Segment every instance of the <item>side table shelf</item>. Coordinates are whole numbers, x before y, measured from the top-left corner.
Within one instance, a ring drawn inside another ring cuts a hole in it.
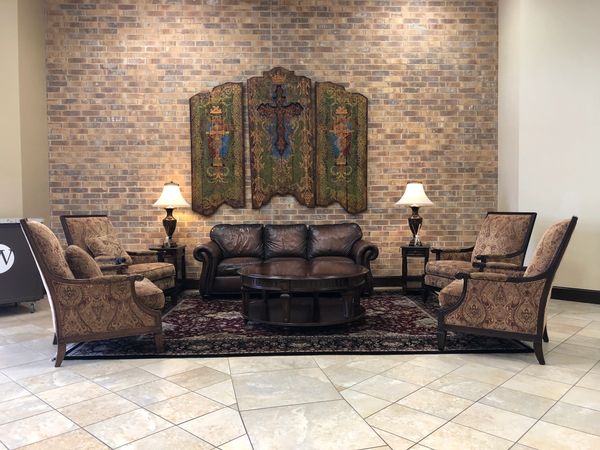
[[[430,248],[428,245],[418,246],[405,245],[401,247],[402,257],[402,283],[403,293],[417,293],[422,292],[423,288],[425,267],[429,260]],[[423,270],[421,275],[408,275],[408,258],[423,258]],[[407,283],[411,281],[418,281],[422,285],[418,288],[409,288]]]

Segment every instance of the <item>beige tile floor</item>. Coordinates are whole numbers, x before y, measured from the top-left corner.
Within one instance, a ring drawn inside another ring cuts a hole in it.
[[[370,449],[547,449],[570,448],[579,450],[600,448],[600,306],[552,300],[549,311],[550,343],[546,345],[547,366],[539,366],[532,354],[251,357],[243,358],[115,360],[95,361],[66,361],[56,370],[50,360],[53,355],[51,320],[47,302],[41,301],[37,312],[30,315],[25,307],[0,307],[0,449],[89,449],[112,448],[143,449]]]

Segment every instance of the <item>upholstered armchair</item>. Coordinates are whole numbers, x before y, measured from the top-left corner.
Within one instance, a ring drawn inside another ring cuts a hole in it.
[[[125,251],[119,243],[116,237],[116,233],[110,220],[106,215],[62,215],[60,219],[68,245],[76,245],[90,254],[98,262],[104,274],[127,274],[132,275],[139,274],[148,279],[168,294],[170,289],[175,286],[175,268],[171,263],[158,262],[158,256],[156,252],[147,250],[136,251],[130,250]]]
[[[441,308],[438,312],[438,348],[444,351],[447,331],[452,331],[486,335],[529,341],[533,341],[535,354],[540,364],[545,364],[541,340],[548,342],[548,335],[546,325],[546,308],[554,277],[576,225],[578,218],[574,217],[551,226],[543,235],[528,267],[515,267],[512,274],[483,272],[464,273],[458,274],[457,279],[440,291],[439,298]]]
[[[473,246],[461,248],[432,248],[432,252],[435,256],[435,260],[428,263],[425,268],[424,289],[423,297],[425,301],[430,293],[442,289],[454,280],[457,273],[469,273],[483,270],[491,263],[501,263],[510,269],[522,265],[536,218],[536,213],[506,212],[488,212]],[[490,271],[501,272],[499,268],[488,270]]]
[[[49,228],[38,222],[22,219],[21,224],[45,286],[52,312],[57,348],[55,366],[59,367],[64,359],[67,343],[71,343],[153,333],[157,352],[162,352],[164,348],[161,314],[160,310],[164,304],[164,296],[161,290],[140,274],[126,275],[102,275],[98,266],[89,256],[79,249],[89,260],[84,263],[79,262],[74,269],[80,272],[92,270],[93,278],[76,279],[58,239]]]

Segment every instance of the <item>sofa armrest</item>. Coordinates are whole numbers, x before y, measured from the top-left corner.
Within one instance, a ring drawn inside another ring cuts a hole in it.
[[[211,292],[216,277],[218,264],[223,259],[222,252],[218,245],[213,241],[208,241],[199,245],[193,250],[193,255],[196,260],[202,262],[202,268],[199,283],[199,288],[201,295],[207,295]]]
[[[119,275],[125,273],[127,269],[128,265],[122,262],[118,262],[116,258],[112,258],[104,256],[100,256],[94,258],[100,269],[103,275]]]
[[[361,239],[354,244],[351,250],[351,256],[355,263],[370,268],[370,261],[374,260],[378,257],[379,251],[377,246],[373,243],[367,240]]]
[[[132,259],[132,264],[141,264],[158,262],[158,252],[151,250],[127,250],[127,252]]]
[[[472,252],[475,246],[471,246],[469,247],[453,247],[441,248],[433,247],[430,251],[436,256],[436,260],[458,260],[471,261]]]

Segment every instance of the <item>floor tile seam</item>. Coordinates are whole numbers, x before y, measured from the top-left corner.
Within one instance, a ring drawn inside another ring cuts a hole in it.
[[[172,373],[167,374],[169,375],[159,375],[147,369],[142,366],[132,366],[140,369],[160,379],[166,379],[170,377],[176,376],[191,371],[196,370],[203,367],[207,367],[200,364],[198,364],[198,366],[193,368],[184,370],[180,372]],[[129,370],[131,369],[127,369],[125,370]],[[171,358],[174,359],[176,358]]]
[[[97,439],[96,437],[82,427],[78,427],[77,429],[72,430],[49,437],[43,439],[20,447],[15,448],[14,450],[18,450],[33,444],[39,444],[45,441],[59,437],[76,431],[80,431],[80,430],[86,433],[92,437],[93,438]]]
[[[320,366],[316,365],[317,366],[309,367],[287,368],[277,369],[265,370],[245,372],[231,373],[229,375],[230,377],[237,376],[241,376],[259,374],[272,373],[276,373],[290,371],[317,369],[323,372]],[[266,358],[270,355],[265,355]]]
[[[212,383],[205,385],[196,389],[191,389],[183,385],[171,380],[169,380],[165,378],[160,378],[158,379],[163,380],[176,385],[182,388],[186,389],[191,392],[195,392],[202,389],[210,387],[223,382],[227,381],[229,380],[222,380]],[[232,381],[232,377],[230,375],[228,379]],[[153,380],[156,381],[158,380]],[[136,385],[139,386],[141,385]]]
[[[174,428],[177,428],[185,432],[190,434],[196,438],[214,447],[213,445],[190,432],[181,428],[177,425],[171,423],[172,426],[159,430],[153,432],[149,434],[133,440],[116,447],[118,449],[150,437]],[[106,444],[111,449],[114,447],[110,447],[110,445]]]
[[[383,407],[364,417],[346,400],[344,396],[341,397],[349,404],[349,406],[354,410],[355,410],[358,415],[366,422],[368,418],[369,418],[385,409],[394,404],[394,402],[392,402],[386,401],[390,404],[383,406]],[[370,396],[369,394],[365,394],[361,392],[357,391],[353,391],[353,392],[357,392],[365,395],[369,395]],[[380,400],[382,400],[375,397],[372,397]],[[347,390],[351,390],[353,389],[349,389]]]
[[[405,437],[400,436],[396,434],[368,424],[371,429],[385,442],[385,444],[389,446],[389,445],[383,436],[380,435],[378,431],[384,432],[408,441],[412,443],[412,445],[408,448],[411,448],[419,444],[417,443],[412,440]]]
[[[226,408],[230,409],[239,413],[239,411],[235,409],[225,405],[219,404],[223,407],[217,409],[200,415],[183,421],[179,423],[175,423],[168,419],[155,412],[150,410],[146,407],[138,408],[144,410],[167,421],[173,425],[179,427],[184,424],[188,423],[199,418],[207,415],[213,413],[220,411]],[[157,402],[146,406],[151,406],[161,402]]]
[[[45,389],[36,393],[35,393],[33,391],[29,391],[35,394],[46,392],[51,390],[69,386],[85,380],[78,380],[80,381],[75,381],[59,386],[55,386],[48,389]],[[20,386],[29,390],[26,386],[20,383],[18,382],[20,381],[16,381],[14,382],[20,385]],[[32,377],[26,378],[19,380],[21,381],[31,378],[38,377],[36,376]],[[41,374],[37,376],[42,376],[46,374]],[[49,372],[47,373],[51,373],[53,372]]]
[[[247,427],[243,416],[241,411],[236,409],[236,413],[237,412],[241,422],[244,430],[252,449],[254,449],[254,445],[250,437],[250,434]],[[237,437],[232,439],[231,440],[221,444],[216,447],[220,447],[234,440],[239,438],[240,436]],[[235,403],[238,404],[238,409],[239,407],[239,403]],[[236,400],[237,402],[237,397]]]
[[[551,422],[547,420],[544,420],[544,417],[548,414],[548,410],[545,415],[540,418],[539,421],[553,425],[560,426],[564,428],[567,428],[572,430],[575,431],[593,436],[595,436],[600,437],[600,432],[599,430],[598,434],[580,430],[568,425],[564,425],[560,423]],[[574,405],[563,402],[565,404],[578,407],[582,409],[587,409],[595,412],[599,412],[600,414],[600,411],[588,408],[582,407],[578,405]]]
[[[403,399],[407,397],[413,393],[411,393],[396,402],[391,403],[393,404],[397,404],[400,406],[422,413],[426,414],[445,420],[446,420],[448,423],[478,402],[466,399],[464,399],[462,397],[454,396],[463,400],[471,401],[472,403],[461,411],[453,416],[452,418],[448,419],[449,418],[439,416],[435,414],[420,410],[411,406],[399,403]],[[453,395],[452,393],[447,395]],[[438,392],[440,391],[435,391]]]
[[[487,431],[480,430],[470,425],[466,425],[461,423],[455,422],[453,418],[452,420],[447,422],[467,428],[468,428],[477,432],[482,433],[495,438],[499,438],[512,443],[511,447],[518,443],[518,440],[522,438],[539,420],[533,419],[534,423],[516,440],[509,439],[509,438],[496,435]]]
[[[312,405],[322,403],[330,403],[334,402],[345,401],[343,397],[339,396],[342,398],[336,399],[326,400],[322,400],[307,402],[280,405],[270,406],[258,408],[240,410],[236,410],[233,408],[227,407],[240,413],[240,416],[243,417],[243,413],[249,413],[257,411],[261,411],[279,408],[287,408],[291,407],[298,406]],[[360,418],[364,421],[364,419]],[[239,402],[238,405],[239,408]]]

